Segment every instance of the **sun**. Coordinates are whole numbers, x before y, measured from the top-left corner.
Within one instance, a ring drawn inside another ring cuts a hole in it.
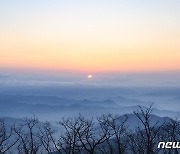
[[[91,75],[86,76],[89,78],[87,79],[90,79],[94,77]]]

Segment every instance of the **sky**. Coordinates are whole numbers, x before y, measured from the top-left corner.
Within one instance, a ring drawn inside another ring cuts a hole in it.
[[[180,71],[180,0],[153,0],[149,1],[141,0],[55,0],[0,0],[0,69],[21,69],[28,70],[26,69],[36,70],[41,69],[82,72],[134,72],[153,72]]]

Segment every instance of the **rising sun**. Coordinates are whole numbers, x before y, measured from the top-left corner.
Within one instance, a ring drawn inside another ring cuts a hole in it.
[[[93,76],[91,75],[86,76],[90,79],[91,78],[93,78]]]

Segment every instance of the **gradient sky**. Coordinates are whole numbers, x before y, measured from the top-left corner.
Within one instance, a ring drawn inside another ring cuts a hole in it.
[[[1,0],[0,3],[0,68],[20,68],[43,69],[67,70],[91,72],[114,72],[161,71],[165,71],[180,70],[180,0],[152,0],[148,1],[142,0],[57,0]]]

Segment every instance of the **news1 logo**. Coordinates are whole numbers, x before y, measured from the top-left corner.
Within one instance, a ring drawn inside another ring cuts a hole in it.
[[[180,149],[180,143],[178,142],[159,142],[158,147],[158,148],[167,149]]]

